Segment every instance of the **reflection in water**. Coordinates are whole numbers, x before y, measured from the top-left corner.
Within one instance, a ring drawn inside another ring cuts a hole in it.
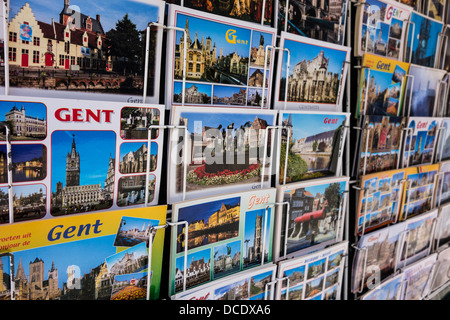
[[[38,169],[17,169],[13,170],[13,180],[14,182],[27,181],[39,180],[43,179],[42,174],[42,170]]]

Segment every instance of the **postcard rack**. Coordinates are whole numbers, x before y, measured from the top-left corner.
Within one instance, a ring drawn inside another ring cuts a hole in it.
[[[6,138],[6,162],[7,176],[8,198],[8,204],[9,222],[10,224],[14,223],[14,213],[13,196],[14,198],[13,189],[13,184],[12,169],[13,171],[12,164],[12,154],[11,137],[11,133],[9,127],[5,124],[1,123],[0,126],[5,128]]]

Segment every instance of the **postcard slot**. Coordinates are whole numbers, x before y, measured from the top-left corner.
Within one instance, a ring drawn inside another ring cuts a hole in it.
[[[147,27],[146,49],[145,64],[145,72],[147,75],[148,71],[149,48],[150,30],[151,26],[155,26],[167,30],[171,30],[175,32],[179,31],[183,33],[183,39],[185,44],[187,43],[187,33],[185,29],[179,27],[173,26],[166,26],[160,23],[150,22]],[[182,99],[181,106],[184,106],[185,102],[185,94],[186,80],[187,58],[187,46],[185,45],[183,47],[183,64],[182,87]],[[145,101],[147,91],[147,87],[148,77],[144,75],[144,89],[143,104]]]
[[[267,295],[269,290],[268,288],[270,284],[271,287],[270,291],[273,291],[274,290],[274,286],[277,282],[277,280],[275,280],[273,281],[267,282],[265,285],[264,294],[264,298],[263,300],[270,300],[268,299],[267,299]]]
[[[290,281],[289,277],[283,277],[281,278],[277,278],[276,282],[280,283],[280,287],[281,289],[283,288],[282,283],[282,281],[286,280],[287,283],[286,288],[286,299],[284,300],[289,300],[289,293],[290,285]],[[281,293],[281,290],[280,291]]]
[[[337,220],[338,221],[340,222],[340,227],[339,225],[338,230],[339,228],[343,229],[344,227],[345,222],[347,221],[346,216],[347,210],[346,205],[347,201],[347,197],[349,193],[349,190],[346,190],[342,192],[343,194],[340,200],[338,215]],[[340,236],[341,232],[336,232],[336,237],[335,239],[336,243],[339,242],[339,234]],[[341,218],[343,216],[344,218],[341,222]],[[349,238],[346,235],[345,239]],[[344,214],[342,214],[342,211],[344,211]]]
[[[184,201],[186,198],[186,187],[188,156],[187,152],[188,148],[188,131],[187,126],[173,125],[150,125],[148,129],[149,130],[148,135],[148,146],[150,146],[151,132],[152,129],[162,129],[160,130],[169,129],[184,129],[184,143],[183,160],[184,164],[183,173],[183,183],[182,200]],[[150,157],[147,157],[147,166],[145,198],[145,207],[148,203],[148,193],[149,177],[148,172],[150,172]],[[171,159],[168,160],[171,161]]]
[[[444,148],[445,141],[441,141],[441,139],[445,138],[445,137],[447,133],[447,128],[441,125],[437,130],[438,130],[438,135],[439,133],[437,144],[435,145],[439,146],[439,154],[439,159],[436,159],[435,158],[435,162],[442,162],[443,146]],[[436,158],[438,157],[438,155],[436,155]],[[441,132],[444,131],[444,133]]]
[[[2,23],[3,27],[3,34],[2,34],[4,42],[4,51],[3,55],[4,65],[4,76],[5,96],[9,96],[9,56],[8,51],[9,45],[8,43],[9,39],[8,32],[8,15],[9,17],[8,2],[10,1],[2,1],[2,9],[3,19]]]
[[[169,226],[173,226],[184,225],[185,227],[185,242],[184,255],[183,284],[183,288],[182,292],[185,292],[186,290],[186,286],[187,280],[186,282],[187,272],[187,268],[188,244],[188,233],[189,223],[186,221],[180,221],[178,222],[167,222],[168,227]]]
[[[440,187],[439,189],[439,193],[433,192],[432,201],[432,205],[431,209],[435,209],[434,208],[436,205],[436,200],[440,201],[442,192],[443,184],[443,180],[440,179],[441,176],[444,176],[445,172],[437,172],[434,178],[434,187],[435,189],[437,185],[438,187],[438,182],[440,181],[442,182]],[[439,195],[439,197],[436,196]]]
[[[283,258],[286,258],[287,254],[287,241],[288,235],[287,237],[289,221],[290,211],[290,203],[288,202],[276,202],[275,205],[278,206],[282,206],[286,205],[286,221],[285,225],[284,244],[284,254]]]
[[[147,282],[147,293],[146,300],[150,300],[151,277],[151,268],[152,264],[151,263],[152,257],[152,253],[153,237],[154,239],[153,233],[155,229],[155,236],[157,231],[157,230],[167,228],[168,226],[167,221],[166,224],[158,226],[151,226],[150,229],[149,235],[148,256],[148,261]]]
[[[364,128],[364,131],[366,131],[366,140],[365,151],[364,164],[363,171],[363,175],[366,175],[367,160],[368,156],[367,154],[368,152],[370,136],[371,132],[374,128],[367,126],[368,127]]]
[[[1,253],[0,255],[0,259],[5,256],[9,257],[9,262],[10,282],[10,296],[11,300],[15,300],[15,280],[14,269],[15,271],[14,262],[14,254],[10,252],[6,252],[8,253]]]
[[[267,45],[265,49],[264,66],[264,73],[262,74],[266,75],[267,68],[267,64],[268,50],[270,49],[276,51],[286,51],[288,55],[287,58],[286,79],[289,79],[290,61],[290,50],[286,48],[279,47],[275,47],[271,45]],[[263,79],[262,92],[261,109],[264,109],[264,100],[265,94],[266,80],[266,76],[264,76]],[[284,106],[284,110],[286,110],[287,106],[288,87],[289,86],[285,85]],[[267,99],[267,104],[268,106],[269,102]],[[269,105],[268,108],[270,109]]]
[[[6,151],[7,157],[6,155],[7,163],[7,173],[8,195],[8,204],[9,218],[9,222],[10,224],[14,223],[14,216],[13,197],[13,193],[12,186],[13,188],[12,169],[13,171],[12,164],[12,155],[11,148],[12,150],[11,141],[11,137],[10,130],[8,126],[8,125],[2,123],[0,126],[4,126],[6,133]]]
[[[410,26],[412,25],[412,32],[411,34],[414,35],[415,31],[415,23],[411,21],[408,21],[407,25],[408,25],[407,31],[405,39],[406,43],[406,45],[410,34]],[[412,49],[414,46],[414,37],[412,37],[411,40],[409,56],[407,62],[405,57],[405,62],[411,63],[412,58],[412,54],[413,50]]]
[[[355,250],[360,252],[364,252],[363,265],[361,280],[361,284],[359,290],[356,290],[357,293],[362,293],[364,289],[364,281],[367,265],[368,254],[368,250],[366,247],[360,248],[356,245],[352,245],[352,246]]]
[[[264,143],[264,152],[262,165],[261,176],[261,189],[263,189],[265,173],[265,169],[267,153],[267,148],[268,140],[269,130],[272,129],[276,130],[282,128],[279,126],[267,126],[264,131],[265,132]],[[274,156],[273,158],[274,152],[274,146],[275,140],[273,136],[274,132],[272,130],[271,149],[271,159],[270,163],[268,177],[269,175],[269,180],[272,173],[272,167]],[[278,173],[278,169],[277,167],[277,171]]]
[[[288,163],[288,159],[289,149],[290,148],[286,147],[285,162],[283,178],[283,185],[286,185],[287,171]],[[292,128],[287,126],[283,126],[283,129],[287,130],[287,139],[286,146],[288,146],[290,145],[290,137]],[[280,138],[281,140],[281,135]]]
[[[408,74],[404,76],[406,77],[404,78],[408,78],[408,80],[406,88],[406,90],[409,85],[409,79],[411,79],[411,83],[409,93],[409,99],[407,109],[407,114],[406,116],[410,117],[410,113],[412,101],[412,96],[414,84],[414,76],[409,74]],[[404,117],[405,115],[405,107],[403,107],[403,111],[402,112]]]
[[[264,214],[263,236],[262,246],[261,265],[262,267],[264,264],[265,252],[266,244],[267,226],[267,221],[268,209],[271,208],[273,209],[272,214],[274,213],[275,205],[274,203],[266,206]]]
[[[441,116],[445,113],[444,110],[446,100],[445,100],[443,104],[440,103],[442,95],[443,95],[445,99],[448,97],[447,96],[448,86],[448,82],[441,80],[440,79],[437,88],[437,94],[434,105],[434,110],[433,114],[437,117]],[[444,85],[444,89],[442,89],[443,87]],[[444,92],[444,94],[441,93]]]
[[[395,218],[394,220],[391,216],[391,222],[392,224],[396,224],[398,221],[399,214],[401,203],[402,190],[404,189],[404,184],[407,180],[405,179],[403,179],[399,182],[401,183],[397,197],[397,202],[398,206],[397,211],[396,213],[393,212],[394,215],[395,213]]]
[[[436,61],[439,61],[439,63],[437,67],[439,69],[444,69],[444,65],[446,56],[444,53],[441,58],[442,51],[445,47],[446,49],[448,45],[448,36],[446,35],[449,25],[444,25],[443,31],[439,35],[441,38],[440,47],[438,51],[437,50],[438,55],[437,56]]]
[[[414,130],[413,128],[403,128],[402,131],[407,131],[406,137],[405,137],[404,141],[402,158],[402,169],[405,168],[405,160],[406,160],[407,165],[406,166],[407,169],[409,166],[409,154],[407,157],[405,156],[406,150],[406,142],[408,137],[410,137],[409,145],[408,146],[408,150],[410,150],[411,146],[412,138]],[[404,159],[405,157],[406,159]]]
[[[347,67],[348,66],[346,65],[351,66],[351,61],[344,61],[344,62],[341,69],[341,73],[344,74]],[[343,89],[338,91],[338,95],[336,101],[341,101],[341,95],[342,95],[344,90]],[[346,106],[346,110],[348,113],[349,102],[349,98],[347,98]],[[351,87],[346,83],[346,89]],[[347,76],[349,77],[350,72],[347,72]],[[348,94],[350,90],[347,90],[347,92]],[[348,68],[347,70],[349,70]],[[348,83],[350,83],[349,81]],[[287,89],[287,86],[286,87]]]

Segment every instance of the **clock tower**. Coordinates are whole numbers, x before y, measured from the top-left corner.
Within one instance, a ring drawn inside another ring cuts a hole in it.
[[[80,159],[79,154],[76,150],[75,135],[73,135],[73,139],[72,146],[70,153],[67,154],[66,167],[66,186],[79,186],[80,184]]]

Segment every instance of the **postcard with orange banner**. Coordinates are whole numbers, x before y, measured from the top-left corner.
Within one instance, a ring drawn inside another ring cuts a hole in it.
[[[10,300],[13,295],[15,300],[138,300],[159,298],[162,266],[162,259],[167,206],[155,206],[146,208],[141,208],[53,218],[0,226],[0,273],[4,279],[0,282],[1,294],[0,299]]]

